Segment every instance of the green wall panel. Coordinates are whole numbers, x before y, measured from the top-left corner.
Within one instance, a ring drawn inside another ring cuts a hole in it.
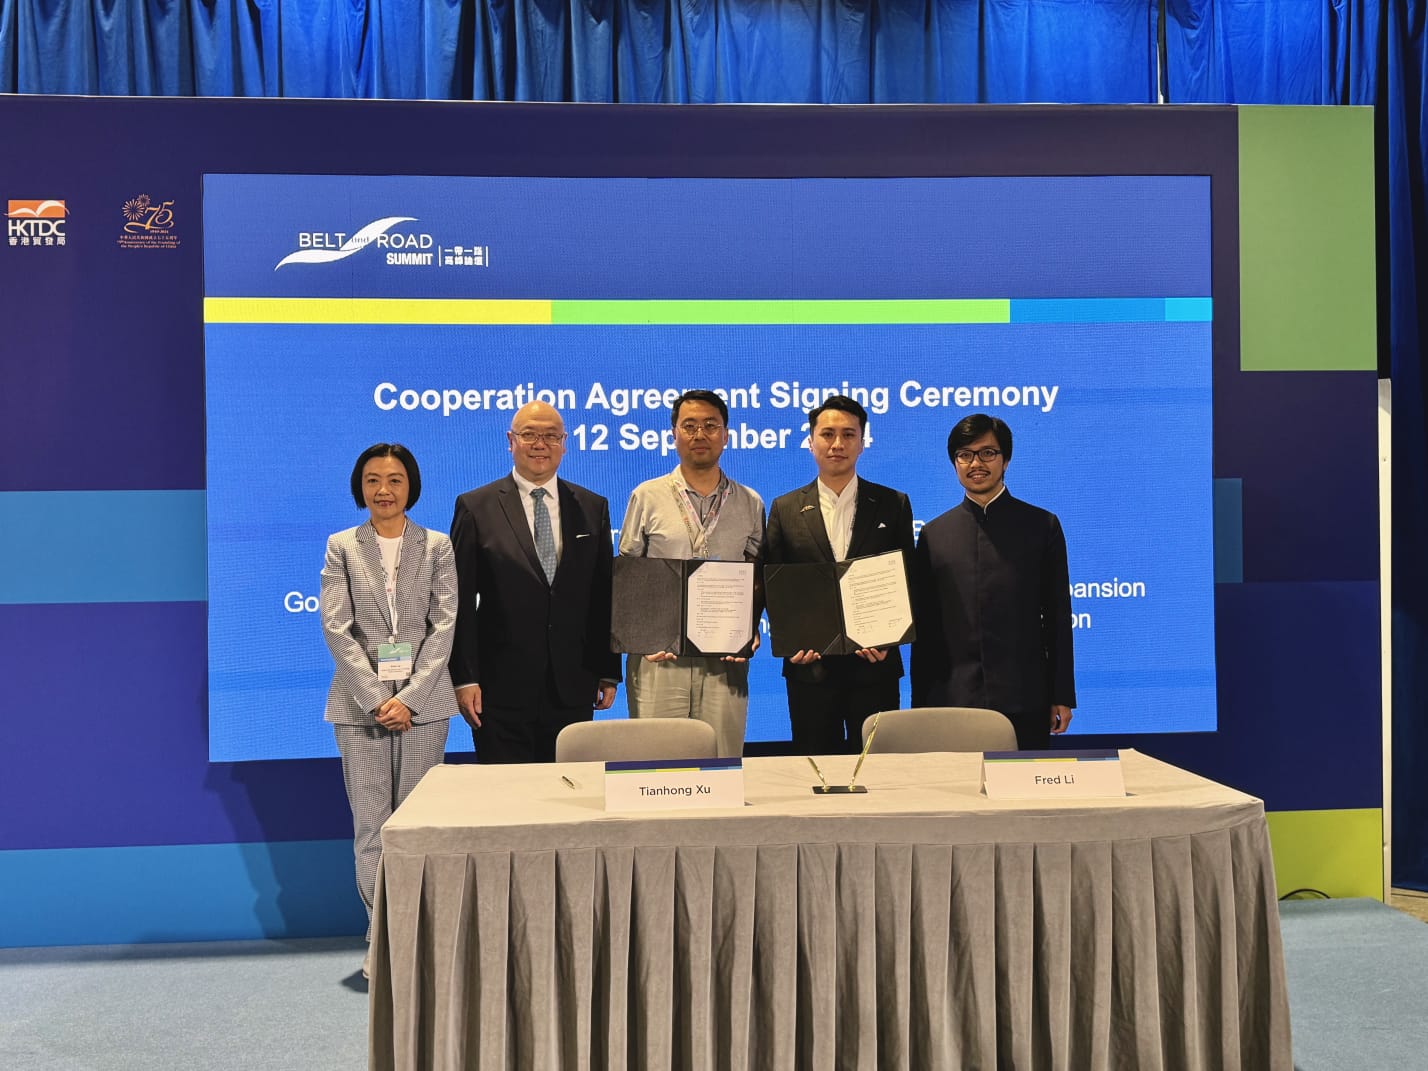
[[[1376,370],[1373,120],[1370,107],[1242,107],[1238,111],[1240,168],[1241,367],[1247,371]]]

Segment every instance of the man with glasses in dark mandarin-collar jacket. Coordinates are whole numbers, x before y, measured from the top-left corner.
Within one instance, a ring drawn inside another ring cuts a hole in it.
[[[1051,734],[1067,731],[1075,704],[1070,594],[1066,542],[1057,516],[1011,496],[1003,479],[1012,455],[1012,432],[1003,420],[979,413],[960,420],[948,437],[948,452],[966,496],[960,504],[923,526],[917,545],[916,639],[911,650],[911,685],[913,706],[969,706],[999,710],[1014,723],[1020,749],[1046,749]]]

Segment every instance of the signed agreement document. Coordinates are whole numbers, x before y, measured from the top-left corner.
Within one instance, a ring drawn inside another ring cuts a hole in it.
[[[614,559],[611,649],[621,653],[650,654],[665,651],[678,655],[749,656],[755,630],[755,565],[747,562],[637,558],[621,556]]]
[[[781,564],[765,566],[765,586],[773,655],[784,658],[802,650],[813,650],[825,655],[849,654],[863,648],[883,647],[910,642],[915,636],[905,561],[901,550],[839,562]]]
[[[900,550],[889,553],[847,561],[839,583],[846,635],[856,650],[899,644],[911,630],[913,623],[905,565]]]
[[[741,562],[704,561],[691,571],[686,582],[686,638],[703,654],[737,654],[752,640],[754,573],[753,564]]]

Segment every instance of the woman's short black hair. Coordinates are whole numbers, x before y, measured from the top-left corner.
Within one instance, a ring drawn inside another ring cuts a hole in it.
[[[355,463],[350,480],[352,493],[358,509],[366,509],[366,504],[362,484],[364,466],[370,459],[382,457],[391,457],[397,459],[405,469],[409,486],[408,509],[416,505],[421,491],[421,475],[415,458],[405,445],[395,443],[377,443],[364,450]]]

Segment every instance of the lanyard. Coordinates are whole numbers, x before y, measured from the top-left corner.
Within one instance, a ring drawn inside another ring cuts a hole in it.
[[[382,544],[378,545],[380,563],[383,575],[384,587],[388,603],[390,617],[391,631],[388,643],[395,643],[395,639],[398,629],[398,616],[396,592],[396,578],[399,571],[403,544],[406,530],[405,525],[402,534],[399,538],[395,559],[391,572],[388,572],[385,557],[382,552]]]
[[[716,489],[714,502],[702,521],[679,478],[672,479],[670,485],[674,495],[681,508],[681,513],[691,545],[691,552],[694,559],[708,558],[708,545],[720,518],[723,505],[732,493],[733,483],[726,477],[721,477],[722,491]]]

